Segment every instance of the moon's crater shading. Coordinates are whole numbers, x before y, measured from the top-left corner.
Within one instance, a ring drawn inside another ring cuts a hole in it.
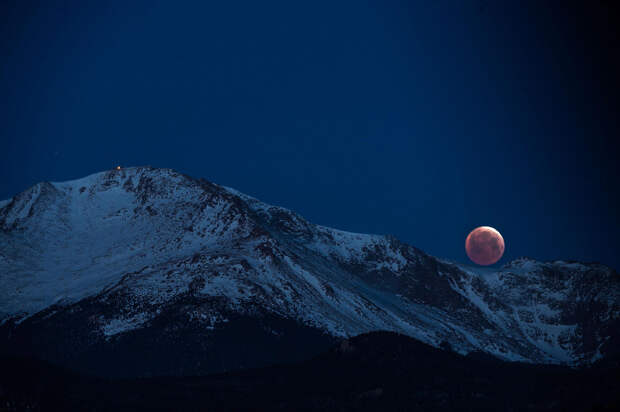
[[[490,265],[496,263],[503,255],[505,248],[504,240],[500,233],[494,228],[487,226],[481,226],[471,231],[467,237],[465,244],[466,251],[469,258],[474,262],[480,265]]]

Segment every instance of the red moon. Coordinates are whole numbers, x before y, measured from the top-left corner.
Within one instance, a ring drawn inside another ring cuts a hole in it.
[[[503,255],[505,248],[504,240],[500,233],[494,228],[487,226],[481,226],[471,231],[466,239],[465,247],[468,257],[474,262],[480,265],[491,265],[497,262]]]

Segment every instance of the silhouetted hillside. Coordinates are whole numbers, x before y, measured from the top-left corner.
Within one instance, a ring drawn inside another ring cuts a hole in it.
[[[486,356],[462,356],[448,350],[437,349],[405,336],[389,332],[375,332],[344,340],[319,357],[300,363],[197,377],[108,380],[80,376],[46,363],[24,358],[2,358],[0,401],[6,410],[23,410],[28,406],[33,410],[183,410],[390,410],[457,411],[500,410],[507,411],[598,411],[617,410],[620,404],[620,385],[617,359],[582,370],[556,366],[546,366],[505,362]]]

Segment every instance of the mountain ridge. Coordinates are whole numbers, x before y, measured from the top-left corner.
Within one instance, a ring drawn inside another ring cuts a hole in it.
[[[167,169],[139,167],[102,172],[69,182],[41,183],[0,204],[0,336],[5,335],[4,346],[12,349],[21,329],[26,336],[47,322],[70,314],[85,341],[97,346],[111,341],[119,343],[133,332],[153,328],[166,313],[171,316],[164,329],[188,322],[191,333],[208,331],[207,341],[224,329],[231,316],[287,319],[333,338],[349,337],[374,330],[392,330],[436,346],[446,341],[460,354],[480,350],[506,360],[577,365],[589,364],[611,352],[618,336],[620,289],[617,272],[605,265],[517,259],[497,269],[480,269],[431,256],[390,236],[355,234],[312,224],[291,210],[267,204],[235,190]],[[277,337],[279,330],[268,331]]]

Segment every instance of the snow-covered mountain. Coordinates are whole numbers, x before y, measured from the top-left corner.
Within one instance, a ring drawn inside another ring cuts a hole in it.
[[[313,224],[291,211],[267,204],[228,188],[165,169],[142,167],[102,172],[82,179],[59,183],[41,183],[0,204],[0,348],[7,351],[26,350],[62,363],[81,363],[107,350],[106,363],[122,352],[125,360],[142,349],[156,353],[184,348],[183,353],[204,350],[204,365],[193,372],[258,364],[251,359],[254,353],[274,353],[270,359],[284,360],[314,345],[375,330],[388,330],[403,333],[435,346],[448,344],[457,352],[483,351],[503,359],[542,363],[588,364],[616,350],[620,329],[620,279],[617,273],[604,265],[566,262],[539,262],[522,258],[497,269],[476,268],[435,258],[392,237],[350,233]],[[235,365],[213,364],[223,360],[228,349]],[[165,367],[152,373],[175,373]],[[185,360],[194,365],[195,356]]]

